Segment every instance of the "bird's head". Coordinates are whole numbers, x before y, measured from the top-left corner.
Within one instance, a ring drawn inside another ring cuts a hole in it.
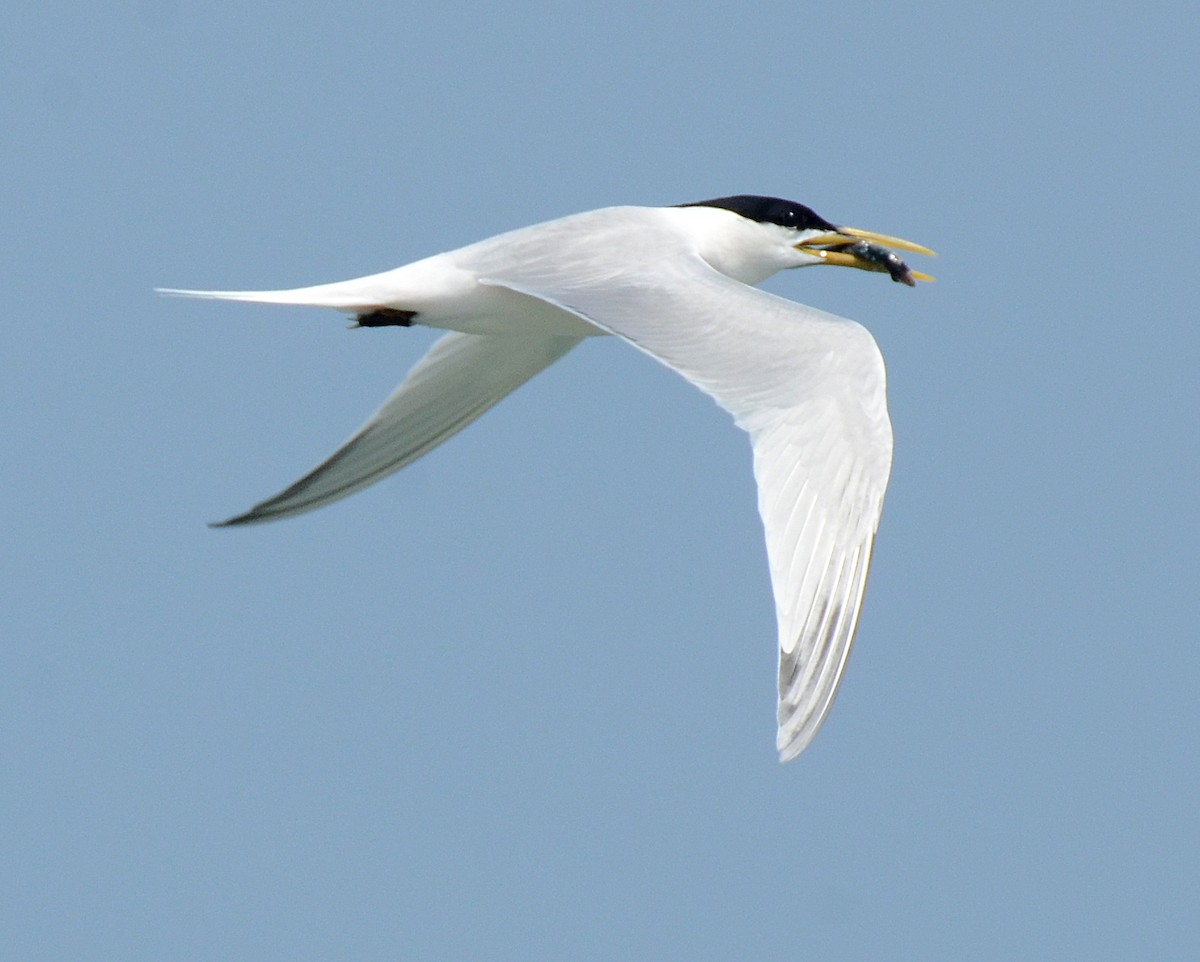
[[[893,280],[914,287],[916,280],[931,281],[931,276],[911,270],[889,247],[936,257],[929,248],[895,237],[850,227],[833,225],[804,205],[777,198],[752,195],[739,195],[680,205],[674,209],[691,212],[684,215],[695,232],[700,253],[715,269],[747,284],[756,284],[780,270],[822,264],[852,267],[867,271],[888,273]]]

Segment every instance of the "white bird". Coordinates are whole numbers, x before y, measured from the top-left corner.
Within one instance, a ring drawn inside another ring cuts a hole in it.
[[[829,263],[888,273],[897,281],[928,280],[881,245],[932,255],[925,247],[884,235],[831,224],[803,205],[775,198],[742,195],[671,207],[610,207],[527,227],[385,272],[345,281],[280,291],[160,291],[182,296],[333,308],[353,314],[360,327],[424,325],[447,330],[366,423],[326,460],[286,489],[221,525],[261,522],[299,514],[346,496],[403,467],[446,440],[586,337],[612,333],[644,351],[710,395],[750,436],[778,624],[779,677],[777,749],[785,762],[809,745],[830,709],[853,641],[892,456],[892,433],[886,409],[884,364],[873,337],[857,323],[756,290],[753,286],[782,269]]]

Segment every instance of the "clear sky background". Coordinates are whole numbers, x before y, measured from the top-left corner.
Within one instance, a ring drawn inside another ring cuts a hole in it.
[[[1200,463],[1197,288],[1197,79],[1192,4],[752,3],[145,3],[10,4],[0,67],[0,272],[5,300],[0,473],[0,956],[25,960],[609,959],[1192,960],[1200,957],[1200,586],[1196,557]],[[830,721],[800,760],[780,767],[774,753],[775,625],[746,441],[708,399],[619,342],[588,343],[421,463],[334,507],[276,525],[221,531],[205,528],[288,484],[356,428],[430,342],[428,331],[347,330],[335,312],[162,300],[152,287],[285,287],[370,273],[536,221],[611,204],[671,204],[744,191],[799,199],[829,219],[908,237],[938,249],[937,283],[911,290],[860,272],[809,269],[775,277],[769,289],[867,323],[887,356],[897,454],[856,649]]]

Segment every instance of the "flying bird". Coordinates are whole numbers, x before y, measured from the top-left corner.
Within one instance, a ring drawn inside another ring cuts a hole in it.
[[[210,291],[162,289],[161,293],[191,297],[332,308],[352,314],[357,328],[422,325],[447,330],[374,414],[332,455],[286,489],[219,525],[242,525],[292,516],[338,500],[409,464],[443,442],[589,336],[615,335],[655,358],[712,397],[750,437],[777,617],[779,662],[777,748],[782,762],[794,758],[811,742],[832,705],[853,640],[892,457],[892,432],[886,408],[884,365],[875,340],[860,324],[761,291],[753,287],[782,269],[829,264],[883,273],[906,285],[932,278],[909,269],[890,248],[932,255],[929,249],[894,237],[830,223],[802,204],[776,198],[740,195],[669,207],[611,207],[537,224],[377,274],[299,289],[268,291]]]

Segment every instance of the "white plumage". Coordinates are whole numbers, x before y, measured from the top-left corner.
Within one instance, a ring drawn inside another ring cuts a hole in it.
[[[589,335],[615,334],[665,364],[715,399],[750,436],[777,614],[780,661],[777,747],[783,760],[795,757],[811,741],[833,702],[854,635],[892,456],[883,362],[871,334],[856,323],[748,287],[781,269],[830,262],[890,273],[895,280],[923,279],[873,241],[930,253],[908,242],[830,224],[800,205],[768,198],[737,197],[672,208],[611,207],[525,228],[383,273],[343,282],[285,291],[243,292],[164,291],[185,296],[326,307],[352,312],[369,325],[416,323],[448,330],[368,421],[328,459],[289,487],[224,525],[266,521],[307,511],[352,493],[413,461],[449,437]]]

